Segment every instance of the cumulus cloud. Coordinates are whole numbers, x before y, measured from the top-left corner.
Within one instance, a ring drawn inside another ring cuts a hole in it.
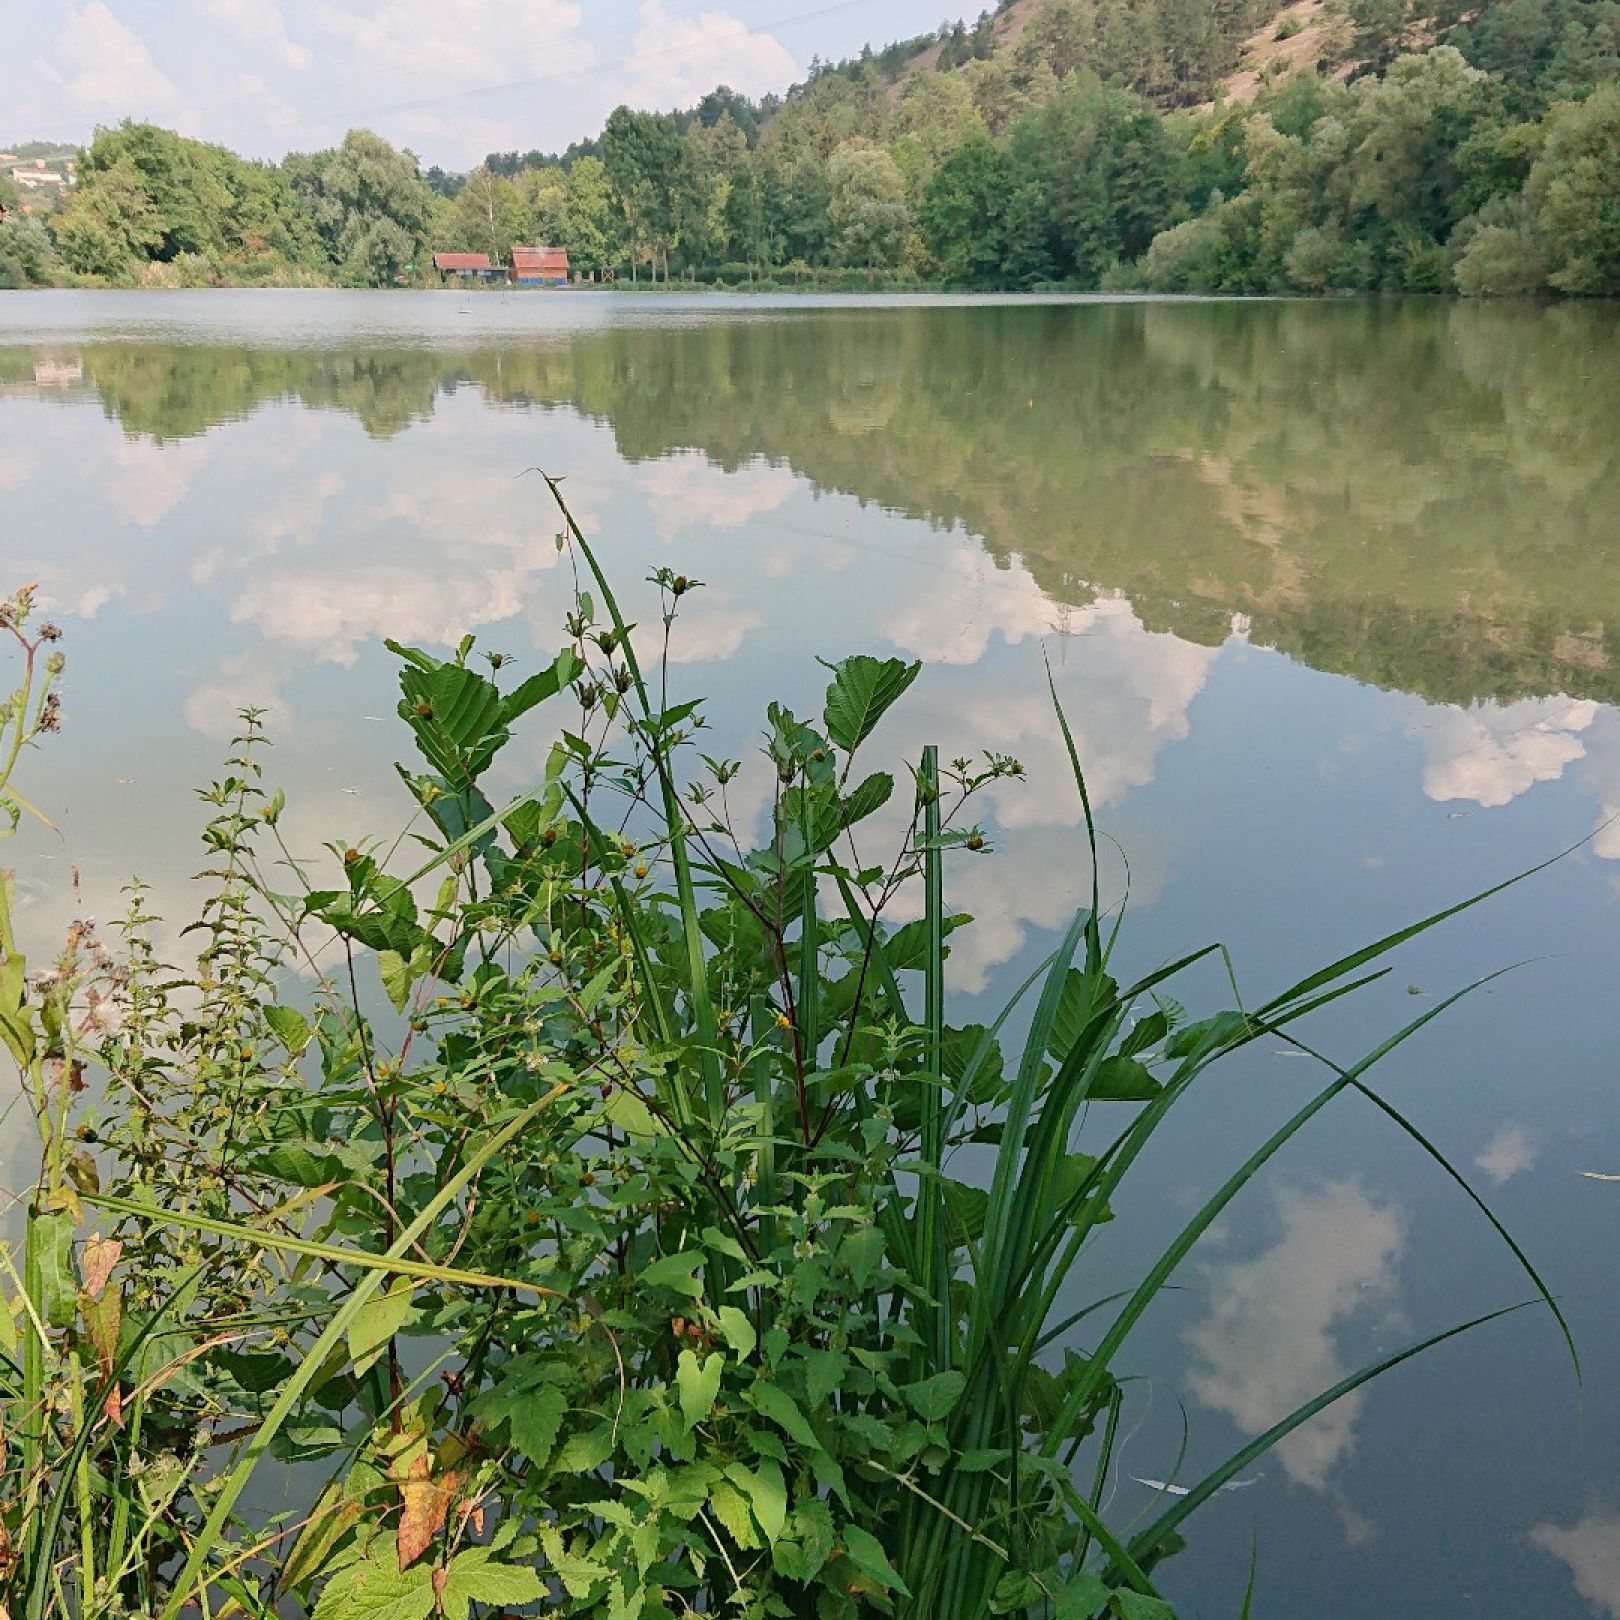
[[[622,65],[620,75],[626,97],[634,104],[662,108],[690,104],[721,83],[752,96],[781,89],[798,76],[798,63],[780,42],[765,31],[751,30],[733,14],[715,9],[692,16],[677,16],[663,0],[642,0],[634,52]]]
[[[1193,1394],[1205,1405],[1228,1415],[1245,1433],[1258,1434],[1343,1377],[1349,1369],[1338,1338],[1342,1328],[1371,1309],[1391,1313],[1405,1240],[1397,1210],[1373,1197],[1357,1178],[1306,1188],[1282,1186],[1273,1193],[1282,1233],[1274,1244],[1251,1259],[1208,1268],[1211,1304],[1208,1314],[1186,1334],[1195,1359],[1188,1381]],[[1278,1443],[1277,1458],[1290,1478],[1313,1489],[1326,1489],[1331,1470],[1352,1448],[1367,1392],[1357,1389]]]
[[[283,66],[300,71],[307,68],[313,59],[308,47],[294,42],[288,36],[284,17],[276,0],[194,0],[202,14],[259,52],[265,53]]]
[[[280,695],[280,685],[287,671],[261,649],[254,648],[224,661],[215,677],[199,684],[186,698],[183,709],[188,726],[206,737],[225,740],[239,730],[238,717],[241,710],[249,706],[265,710],[265,722],[271,731],[284,736],[291,728],[292,712]]]
[[[161,114],[173,115],[181,97],[173,82],[159,69],[142,39],[100,0],[90,0],[86,5],[68,8],[56,42],[56,59],[38,64],[39,73],[55,87],[58,94],[88,113],[121,117]]]
[[[796,478],[788,468],[758,460],[729,473],[713,465],[700,451],[682,451],[662,458],[638,470],[637,479],[651,507],[655,529],[661,538],[671,541],[688,529],[703,527],[722,529],[735,528],[783,505],[793,493]]]
[[[1531,1543],[1567,1565],[1578,1593],[1599,1613],[1620,1618],[1620,1513],[1591,1512],[1569,1526],[1561,1526],[1548,1522],[1535,1525],[1528,1534]]]
[[[126,520],[138,527],[151,529],[180,502],[188,490],[197,471],[209,454],[209,441],[200,438],[161,444],[148,440],[119,437],[112,445],[107,455],[114,469],[104,488],[108,499]]]
[[[438,97],[527,78],[557,78],[590,67],[594,51],[578,34],[583,8],[569,0],[533,0],[516,7],[490,6],[483,0],[376,0],[365,6],[326,5],[319,13],[319,26],[329,34],[349,41],[372,73],[421,79],[425,95]]]
[[[1539,782],[1558,780],[1569,764],[1583,757],[1585,749],[1581,734],[1591,726],[1599,711],[1596,702],[1559,696],[1500,705],[1492,703],[1438,710],[1428,728],[1425,743],[1428,758],[1423,777],[1423,790],[1431,800],[1468,800],[1488,809],[1505,805]]]
[[[1531,1131],[1521,1124],[1507,1122],[1496,1131],[1474,1159],[1474,1163],[1497,1187],[1533,1167],[1539,1156],[1539,1147]]]

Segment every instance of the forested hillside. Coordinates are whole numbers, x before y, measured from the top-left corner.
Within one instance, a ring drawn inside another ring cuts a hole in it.
[[[476,249],[504,259],[514,243],[541,240],[566,246],[577,271],[636,282],[1112,288],[1227,292],[1348,290],[1620,294],[1620,0],[1300,0],[1278,12],[1271,0],[1005,0],[997,11],[837,63],[819,62],[785,97],[753,102],[723,87],[678,113],[616,110],[600,133],[558,154],[498,152],[467,176],[428,167],[368,131],[353,131],[337,149],[262,164],[143,124],[96,132],[67,205],[48,219],[14,208],[0,230],[0,285],[78,279],[194,286],[218,281],[379,285],[426,279],[433,248]]]

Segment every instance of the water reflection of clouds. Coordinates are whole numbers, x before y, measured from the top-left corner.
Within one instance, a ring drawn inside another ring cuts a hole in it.
[[[1528,1534],[1532,1544],[1567,1565],[1578,1593],[1599,1613],[1620,1618],[1620,1513],[1593,1511],[1566,1527],[1548,1522],[1536,1524]]]
[[[1472,1162],[1498,1187],[1535,1166],[1541,1149],[1534,1134],[1524,1125],[1511,1121],[1499,1126]]]
[[[1370,1317],[1384,1324],[1394,1317],[1397,1277],[1405,1246],[1403,1225],[1395,1205],[1374,1196],[1357,1177],[1306,1187],[1279,1184],[1272,1193],[1282,1233],[1272,1245],[1252,1258],[1209,1267],[1210,1310],[1186,1335],[1193,1357],[1188,1386],[1202,1404],[1227,1414],[1244,1433],[1259,1434],[1350,1372],[1341,1338],[1347,1326]],[[1351,1451],[1367,1394],[1363,1388],[1347,1395],[1281,1441],[1275,1453],[1286,1474],[1299,1484],[1325,1491],[1334,1467]]]
[[[637,481],[652,510],[654,529],[662,540],[671,541],[688,529],[701,528],[734,529],[785,504],[796,490],[798,480],[786,465],[774,465],[759,458],[730,472],[717,467],[701,451],[679,451],[637,469]]]
[[[1572,700],[1562,695],[1503,704],[1487,703],[1466,708],[1434,708],[1426,719],[1424,793],[1434,801],[1467,800],[1489,809],[1506,805],[1537,783],[1558,780],[1568,766],[1586,754],[1584,737],[1600,711],[1592,700]]]
[[[118,435],[106,451],[111,467],[103,487],[108,500],[126,520],[138,528],[152,529],[183,500],[200,468],[212,451],[211,440],[201,437],[162,444]]]

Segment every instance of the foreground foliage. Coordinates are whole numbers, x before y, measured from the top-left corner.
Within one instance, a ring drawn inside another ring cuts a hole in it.
[[[1424,1345],[1389,1354],[1262,1435],[1126,1538],[1099,1508],[1126,1397],[1117,1362],[1130,1333],[1210,1223],[1286,1142],[1446,1001],[1327,1079],[1223,1184],[1127,1291],[1083,1304],[1087,1246],[1169,1112],[1217,1061],[1379,976],[1376,960],[1439,917],[1399,931],[1252,1006],[1190,1020],[1169,987],[1213,945],[1122,985],[1096,890],[1053,954],[989,1028],[950,1022],[942,972],[951,936],[971,920],[947,909],[946,861],[986,857],[974,795],[1021,770],[1007,757],[874,768],[873,738],[920,668],[854,656],[834,665],[819,717],[768,707],[762,746],[776,780],[763,844],[744,847],[728,799],[739,765],[700,753],[701,711],[641,665],[698,583],[661,569],[662,625],[634,634],[567,512],[560,540],[586,575],[553,664],[511,682],[503,656],[394,647],[415,763],[400,774],[417,812],[399,839],[336,841],[318,864],[283,843],[283,800],[264,786],[265,736],[251,714],[224,776],[206,791],[208,866],[194,971],[164,964],[138,887],[113,952],[76,926],[56,966],[30,975],[0,909],[0,1029],[39,1120],[43,1158],[0,1323],[0,1604],[14,1617],[208,1613],[417,1620],[539,1606],[552,1613],[642,1616],[1168,1617],[1152,1578],[1199,1504],[1301,1421]],[[6,719],[0,802],[13,827],[29,807],[10,778],[21,748],[55,726],[58,659],[24,592],[6,610],[27,667]],[[503,746],[547,704],[559,729],[540,785],[496,809],[487,787]]]

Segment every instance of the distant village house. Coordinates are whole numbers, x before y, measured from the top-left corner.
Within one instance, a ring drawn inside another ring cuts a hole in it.
[[[492,280],[501,277],[504,272],[500,267],[492,263],[488,253],[472,252],[441,251],[433,254],[434,267],[440,274],[459,278]]]
[[[529,247],[514,246],[511,253],[513,279],[520,284],[565,285],[569,282],[570,270],[568,255],[564,248],[552,246]]]

